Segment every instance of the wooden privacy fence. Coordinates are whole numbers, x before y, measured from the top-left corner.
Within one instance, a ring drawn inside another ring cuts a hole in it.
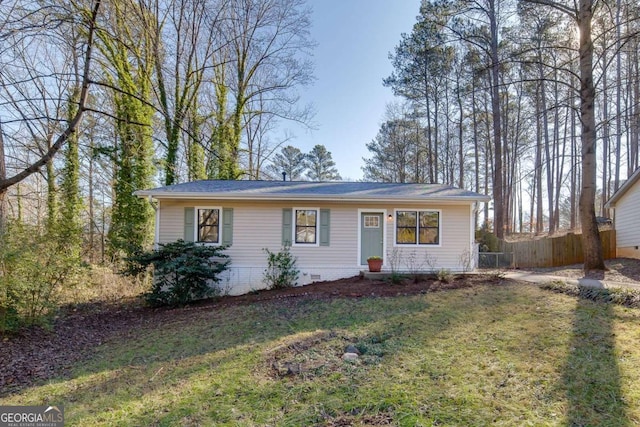
[[[555,267],[583,263],[583,259],[581,234],[568,234],[564,236],[525,241],[511,242],[501,242],[501,252],[512,253],[512,267],[526,268],[541,267]],[[615,230],[599,231],[603,249],[604,259],[616,258],[616,237]]]

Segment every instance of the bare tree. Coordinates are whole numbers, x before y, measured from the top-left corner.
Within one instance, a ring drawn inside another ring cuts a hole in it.
[[[203,87],[215,50],[220,48],[216,43],[216,28],[220,26],[220,19],[227,2],[209,2],[205,0],[171,0],[167,2],[156,1],[154,15],[156,32],[153,36],[155,63],[156,84],[154,88],[159,107],[162,115],[166,155],[164,165],[165,185],[171,185],[177,182],[178,168],[178,155],[182,135],[188,140],[197,137],[185,131],[189,115],[197,114],[197,110],[191,111],[197,104],[198,97]]]
[[[58,3],[45,4],[19,1],[0,4],[6,18],[2,24],[0,37],[7,47],[2,53],[4,59],[0,73],[0,85],[3,89],[1,97],[5,118],[0,117],[2,136],[0,146],[0,201],[5,200],[7,189],[27,178],[49,164],[71,135],[75,133],[87,107],[87,99],[91,82],[92,53],[101,0],[94,0],[88,8],[74,2],[64,6]],[[50,48],[57,46],[62,57],[66,57],[64,49],[72,49],[60,35],[68,25],[82,26],[85,37],[84,51],[77,111],[68,123],[64,117],[64,109],[49,109],[49,101],[60,102],[67,99],[74,88],[69,83],[75,73],[56,70],[54,64],[38,61],[33,62],[25,56],[37,49],[39,42]],[[32,149],[38,146],[38,141],[32,140],[37,133],[34,128],[36,122],[45,123],[46,135],[51,141],[41,153]],[[22,159],[27,161],[7,165],[7,144],[11,144],[11,149],[14,153],[12,160]],[[11,66],[16,59],[29,62],[29,67],[22,68]],[[32,92],[40,93],[38,99],[29,96]],[[0,219],[6,216],[5,212],[0,212]],[[67,124],[60,128],[60,123]],[[4,204],[0,203],[1,211]]]
[[[226,146],[218,153],[219,160],[218,177],[224,179],[237,179],[242,173],[239,168],[243,127],[251,123],[242,116],[256,117],[250,107],[251,101],[260,98],[265,112],[286,120],[291,120],[305,124],[309,122],[312,112],[308,107],[298,107],[297,88],[308,84],[312,81],[312,65],[308,58],[314,44],[309,37],[310,11],[303,0],[230,0],[226,9],[227,14],[218,33],[223,39],[222,43],[230,47],[221,51],[217,63],[229,65],[219,68],[223,73],[218,82],[226,86],[225,90],[218,94],[217,105],[218,110],[227,110],[227,87],[233,100],[228,117],[228,135],[219,141]],[[219,120],[220,124],[226,121]]]
[[[286,132],[276,140],[274,140],[275,129],[277,129],[278,117],[269,111],[269,103],[262,95],[255,98],[248,103],[247,111],[243,116],[243,125],[245,136],[245,146],[241,153],[241,164],[246,172],[246,176],[250,179],[260,179],[265,175],[270,178],[273,171],[263,167],[265,163],[270,159],[278,148],[290,141],[293,137],[290,133]],[[282,171],[282,169],[275,174],[278,179]],[[290,173],[290,179],[294,179]]]

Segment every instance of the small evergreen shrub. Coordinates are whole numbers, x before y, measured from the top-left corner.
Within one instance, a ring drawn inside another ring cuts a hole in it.
[[[403,283],[406,277],[405,275],[398,272],[392,271],[389,276],[388,279],[389,282],[394,285],[399,285]]]
[[[141,253],[127,258],[128,267],[123,273],[129,275],[139,275],[144,273],[153,265],[154,276],[151,291],[145,295],[146,301],[153,306],[180,306],[196,300],[220,295],[223,290],[217,285],[220,280],[220,274],[227,269],[230,262],[227,255],[223,253],[226,247],[222,246],[209,246],[180,240],[167,244],[160,244],[159,249]]]
[[[269,289],[276,289],[289,288],[297,285],[297,280],[299,275],[299,271],[296,266],[297,258],[292,255],[288,246],[286,246],[276,253],[272,252],[267,248],[263,249],[267,255],[267,260],[268,264],[267,268],[264,272],[264,282]]]
[[[487,224],[483,224],[483,225],[480,229],[476,231],[476,241],[479,245],[479,252],[500,252],[500,242],[497,238],[494,232],[490,231]]]

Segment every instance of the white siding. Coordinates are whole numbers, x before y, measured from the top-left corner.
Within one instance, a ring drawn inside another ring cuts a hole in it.
[[[616,246],[619,248],[635,248],[635,246],[640,246],[640,184],[637,182],[617,201],[615,210]]]
[[[460,255],[471,246],[470,204],[457,205],[395,204],[323,203],[279,202],[211,201],[205,202],[201,200],[183,201],[162,200],[160,207],[159,243],[167,243],[184,237],[184,208],[209,204],[234,209],[233,222],[233,244],[227,252],[232,262],[230,272],[223,284],[230,289],[232,294],[239,294],[262,288],[262,275],[266,265],[266,257],[263,247],[275,252],[281,248],[282,234],[282,208],[316,207],[330,209],[330,246],[292,247],[291,251],[297,258],[297,265],[301,272],[298,283],[305,284],[320,280],[332,280],[356,275],[366,267],[359,265],[358,246],[359,209],[384,210],[393,216],[394,209],[441,209],[442,234],[440,247],[398,247],[399,269],[406,270],[406,255],[412,252],[416,252],[416,258],[422,260],[427,252],[436,262],[435,269],[446,268],[456,271],[462,270],[460,263]],[[389,271],[391,266],[387,259],[394,251],[394,222],[386,220],[386,251],[384,269]]]
[[[470,209],[468,204],[461,206],[431,206],[427,208],[418,206],[394,207],[390,212],[398,208],[410,210],[441,209],[441,233],[439,246],[423,245],[412,246],[404,245],[396,245],[394,240],[395,236],[394,231],[395,222],[390,223],[387,229],[387,253],[383,269],[389,270],[391,266],[389,261],[394,255],[394,250],[399,263],[398,270],[411,270],[410,259],[414,259],[414,269],[416,264],[423,270],[431,269],[427,258],[432,262],[434,270],[447,269],[455,271],[463,270],[460,257],[465,250],[473,250],[470,238],[471,234],[470,227]]]

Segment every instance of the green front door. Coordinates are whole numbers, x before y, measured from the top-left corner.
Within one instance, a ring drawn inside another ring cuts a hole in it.
[[[360,223],[361,235],[361,261],[360,259],[361,265],[366,265],[368,257],[375,256],[383,257],[383,242],[384,238],[383,233],[383,213],[361,213]]]

